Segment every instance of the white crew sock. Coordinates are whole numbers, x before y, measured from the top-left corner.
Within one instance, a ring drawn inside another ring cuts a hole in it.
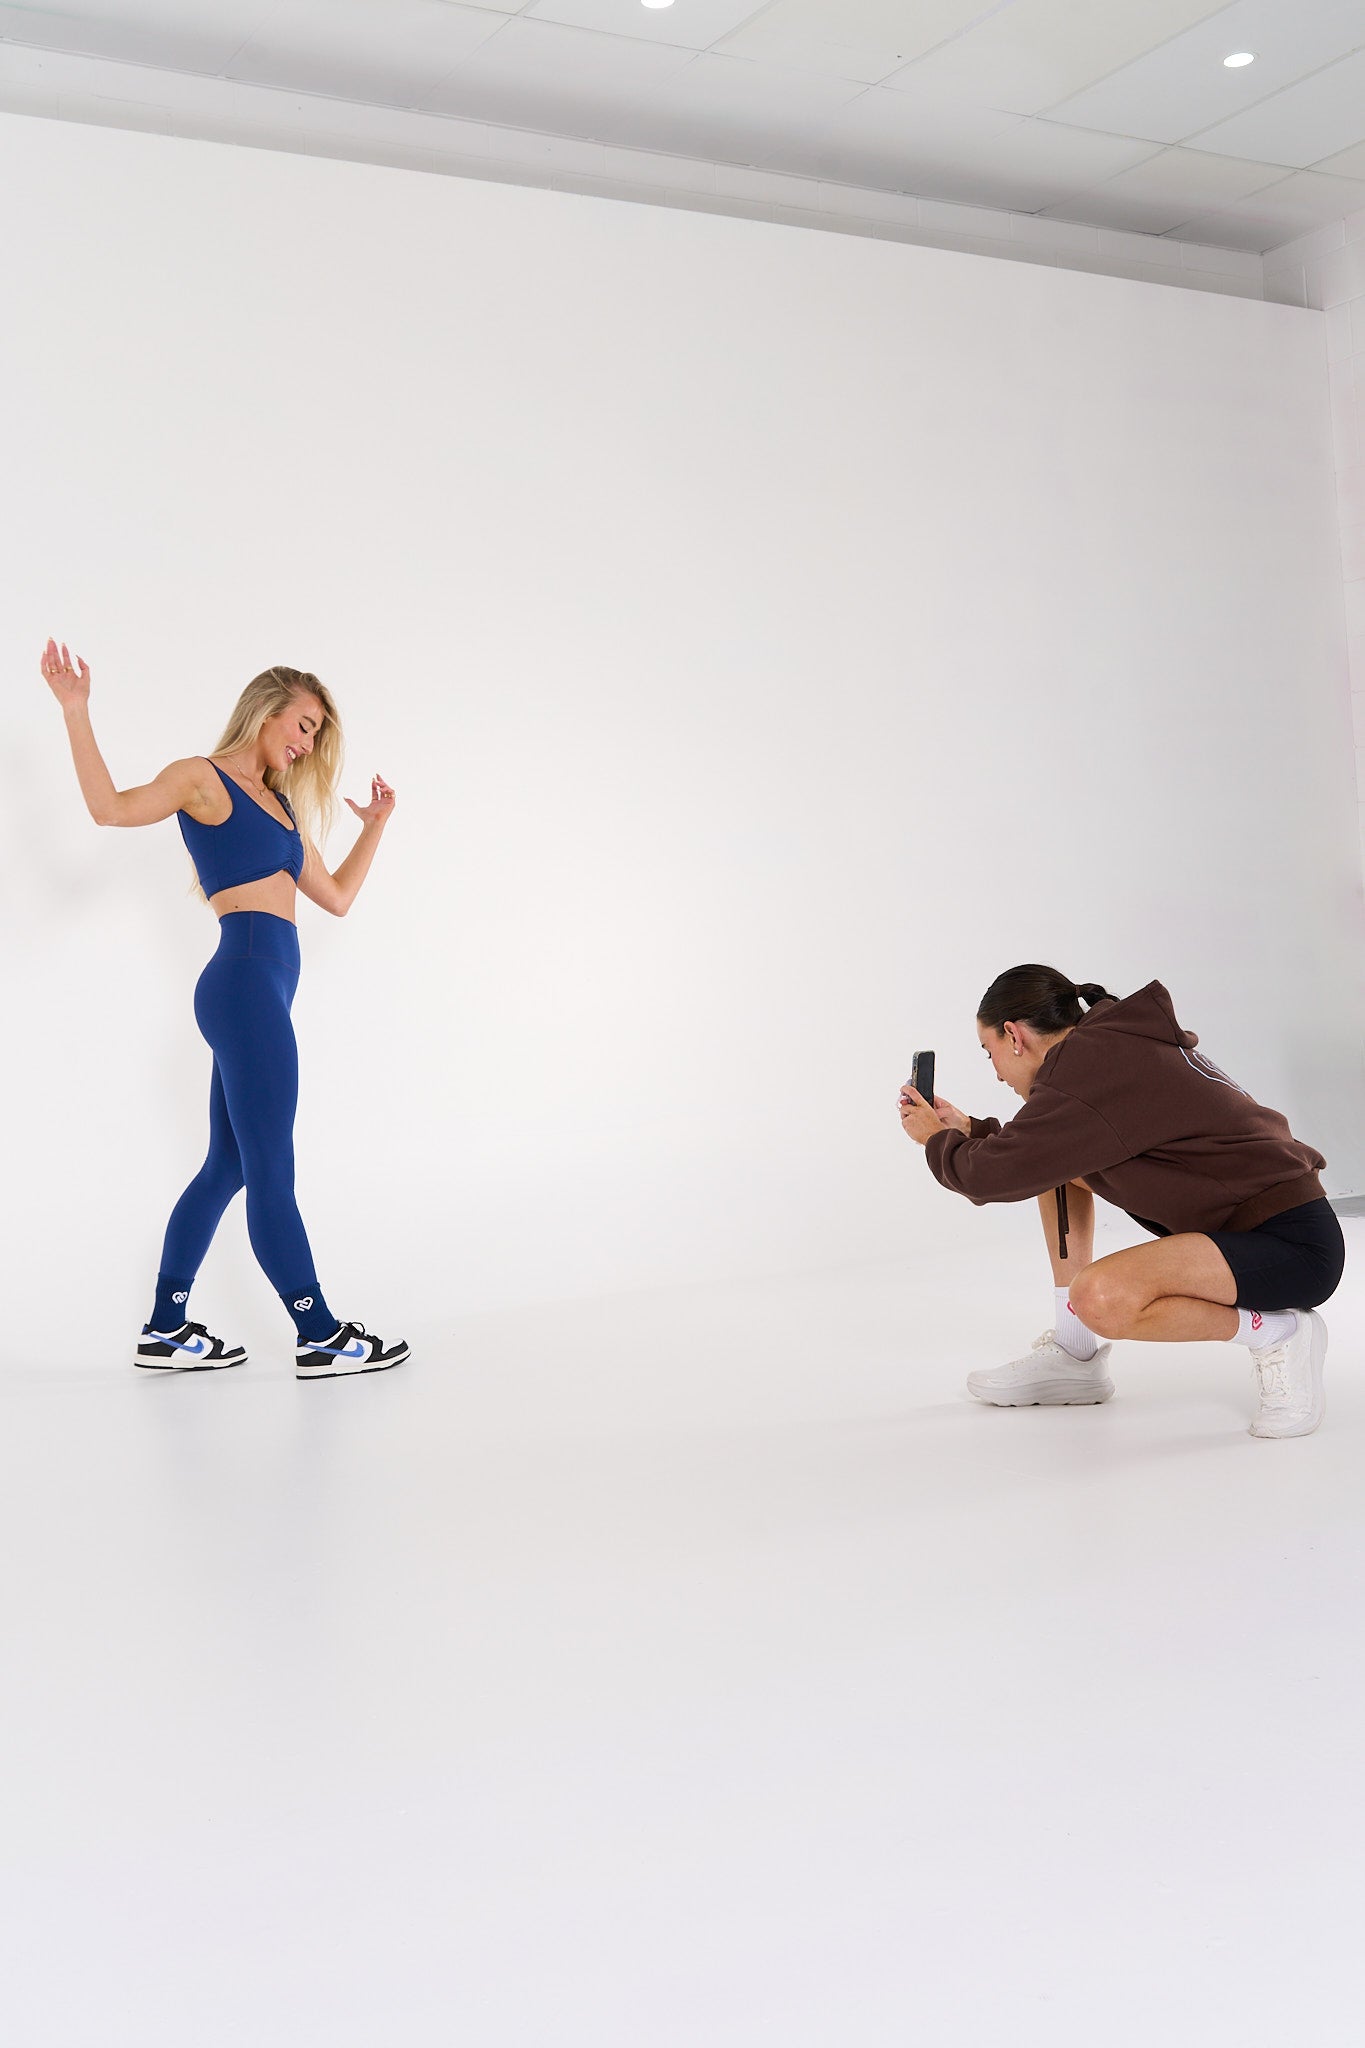
[[[1079,1362],[1088,1362],[1094,1358],[1100,1346],[1100,1339],[1084,1325],[1069,1301],[1069,1288],[1064,1286],[1054,1289],[1056,1339],[1060,1346]]]
[[[1298,1329],[1298,1312],[1293,1310],[1278,1312],[1262,1312],[1242,1309],[1238,1312],[1238,1331],[1230,1341],[1258,1349],[1281,1343],[1293,1337]]]

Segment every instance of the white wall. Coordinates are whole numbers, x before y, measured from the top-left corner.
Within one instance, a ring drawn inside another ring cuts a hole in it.
[[[971,1028],[976,999],[997,970],[1032,956],[1125,991],[1159,974],[1212,1053],[1327,1151],[1333,1192],[1363,1188],[1361,904],[1321,319],[1299,310],[773,226],[11,117],[0,122],[9,302],[0,340],[10,419],[4,498],[5,950],[12,972],[7,1240],[36,1337],[36,1283],[56,1281],[112,1343],[142,1306],[168,1204],[198,1161],[208,1060],[189,1011],[194,974],[213,943],[174,831],[100,833],[85,819],[35,653],[54,630],[93,662],[96,729],[122,783],[211,744],[241,683],[277,659],[319,670],[346,713],[355,795],[377,767],[399,788],[399,812],[360,906],[341,924],[303,906],[301,1191],[325,1286],[344,1311],[412,1331],[474,1306],[882,1257],[961,1231],[1035,1226],[977,1215],[938,1191],[896,1125],[892,1098],[914,1045],[937,1044],[942,1087],[968,1108],[1001,1108]],[[234,1211],[198,1308],[248,1331],[264,1297]]]
[[[1312,307],[1323,311],[1327,353],[1347,638],[1347,662],[1353,714],[1362,852],[1365,858],[1365,210],[1287,243],[1265,258],[1270,294],[1279,302]]]

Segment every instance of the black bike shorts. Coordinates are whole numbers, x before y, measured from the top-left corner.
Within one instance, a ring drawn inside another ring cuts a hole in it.
[[[1237,1282],[1236,1306],[1250,1310],[1312,1309],[1324,1303],[1336,1290],[1344,1271],[1345,1243],[1339,1220],[1325,1197],[1280,1213],[1250,1230],[1203,1232],[1219,1247]],[[1142,1227],[1162,1237],[1172,1234],[1166,1227],[1135,1217]]]

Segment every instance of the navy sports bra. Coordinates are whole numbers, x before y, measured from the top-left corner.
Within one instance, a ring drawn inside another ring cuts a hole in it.
[[[217,825],[205,825],[182,810],[177,813],[180,829],[206,897],[284,872],[297,882],[304,866],[304,848],[291,805],[277,790],[272,792],[291,818],[290,826],[283,825],[229,778],[215,763],[211,763],[229,791],[233,809],[228,819]]]

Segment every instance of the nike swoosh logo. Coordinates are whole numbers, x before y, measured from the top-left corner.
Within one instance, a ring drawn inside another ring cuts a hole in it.
[[[309,1348],[313,1351],[342,1358],[361,1358],[365,1356],[365,1346],[358,1341],[343,1349],[338,1349],[329,1346],[315,1345]]]
[[[207,1348],[202,1340],[197,1339],[192,1343],[175,1343],[174,1340],[170,1340],[175,1348],[193,1355],[201,1355]]]

